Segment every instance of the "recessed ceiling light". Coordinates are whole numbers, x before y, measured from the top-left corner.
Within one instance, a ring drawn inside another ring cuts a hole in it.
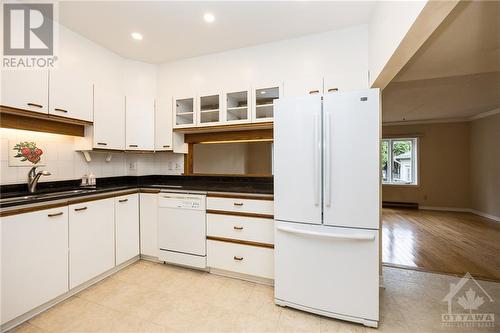
[[[204,17],[204,19],[207,23],[211,23],[215,21],[215,16],[213,14],[209,13],[205,13],[203,17]]]
[[[131,35],[131,37],[135,40],[142,40],[143,38],[143,37],[140,33],[136,32],[132,32]]]

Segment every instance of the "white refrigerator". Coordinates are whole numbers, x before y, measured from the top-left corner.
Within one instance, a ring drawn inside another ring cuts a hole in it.
[[[379,232],[380,210],[380,134],[381,126],[379,89],[369,89],[360,91],[338,92],[322,96],[316,95],[276,100],[274,120],[274,186],[275,220],[275,303],[327,316],[360,323],[377,328],[379,319]]]

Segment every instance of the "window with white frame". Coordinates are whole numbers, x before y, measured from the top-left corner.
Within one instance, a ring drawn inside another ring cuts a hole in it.
[[[381,143],[382,181],[383,184],[412,185],[417,185],[418,183],[417,157],[418,147],[418,142],[417,138],[396,138],[392,139],[383,139]]]

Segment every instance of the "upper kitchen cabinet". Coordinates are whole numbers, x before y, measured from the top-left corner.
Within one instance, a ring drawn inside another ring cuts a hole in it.
[[[155,101],[151,98],[135,96],[126,96],[126,150],[149,150],[153,151],[155,148]]]
[[[95,63],[93,59],[94,44],[65,28],[61,25],[59,29],[60,35],[60,43],[58,60],[55,69],[51,70],[50,74],[49,97],[49,114],[64,117],[92,122],[93,118],[93,76]]]
[[[237,89],[230,92],[224,93],[224,108],[225,114],[223,117],[226,123],[230,124],[235,123],[246,123],[250,122],[250,115],[251,89],[245,89],[237,90]]]
[[[323,92],[323,76],[312,76],[310,77],[305,77],[287,80],[284,83],[284,93],[286,97],[298,97],[307,95],[322,94]]]
[[[102,51],[96,62],[96,67],[98,70],[94,86],[94,120],[93,129],[92,148],[104,149],[125,150],[125,95],[121,73],[123,69],[122,63],[112,52]]]
[[[164,99],[159,99],[156,101],[155,120],[155,151],[169,151],[173,149],[172,117],[171,103]]]
[[[195,111],[196,99],[193,97],[174,97],[173,100],[174,122],[174,128],[183,128],[192,127],[196,126]]]
[[[273,101],[278,98],[282,97],[283,88],[281,84],[271,84],[267,85],[261,85],[254,88],[253,93],[252,122],[265,122],[272,121],[274,116],[274,106]]]
[[[93,148],[121,150],[125,150],[125,96],[122,90],[116,86],[96,85],[94,91],[94,105]]]
[[[49,75],[47,70],[2,70],[1,77],[1,105],[19,109],[48,114],[48,93]]]
[[[198,126],[204,126],[217,125],[221,123],[221,93],[207,93],[199,96],[198,101],[198,107],[197,111],[198,115],[197,118],[198,122]]]
[[[144,150],[153,151],[155,148],[155,112],[156,82],[157,66],[134,61],[125,61],[123,70],[126,101],[126,150]]]

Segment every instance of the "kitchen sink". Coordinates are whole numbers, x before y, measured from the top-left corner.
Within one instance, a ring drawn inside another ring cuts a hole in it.
[[[0,204],[5,204],[15,202],[29,201],[33,200],[53,198],[62,196],[63,197],[69,195],[87,192],[91,192],[95,190],[81,189],[77,189],[75,190],[69,190],[56,192],[46,193],[36,193],[28,195],[5,198],[0,199]]]

